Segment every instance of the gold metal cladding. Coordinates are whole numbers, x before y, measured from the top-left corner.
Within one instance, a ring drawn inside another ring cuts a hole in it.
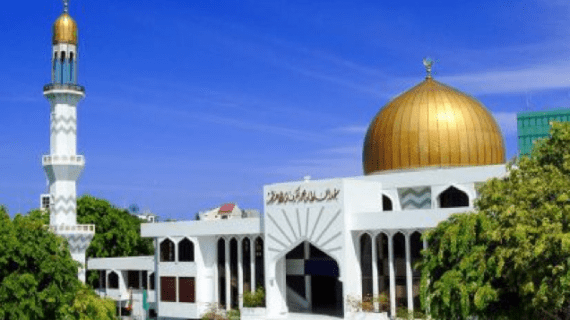
[[[363,165],[365,175],[384,170],[409,169],[424,167],[439,167],[501,164],[505,162],[504,141],[499,127],[489,111],[477,100],[453,88],[438,82],[429,77],[417,85],[389,102],[376,116],[369,127],[365,139],[363,151]]]
[[[77,33],[77,26],[74,20],[66,13],[62,13],[55,22],[53,28],[53,44],[62,43],[68,43],[76,45],[78,40]]]

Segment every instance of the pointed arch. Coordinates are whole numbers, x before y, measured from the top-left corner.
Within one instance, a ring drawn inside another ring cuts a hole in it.
[[[108,288],[111,289],[119,289],[119,279],[118,275],[115,271],[111,271],[108,275]]]
[[[468,207],[470,202],[468,194],[464,191],[459,189],[454,186],[450,186],[438,195],[437,199],[440,208],[449,208],[464,207]]]
[[[194,243],[186,237],[178,243],[178,261],[183,262],[193,262],[194,260]]]
[[[175,247],[174,243],[171,239],[167,238],[160,243],[160,261],[163,262],[174,262],[175,260]]]

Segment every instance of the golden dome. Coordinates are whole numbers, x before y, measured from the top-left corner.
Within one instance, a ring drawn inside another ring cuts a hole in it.
[[[53,44],[62,43],[68,43],[76,45],[78,40],[77,33],[77,26],[75,21],[71,17],[67,12],[62,13],[55,22],[53,28]]]
[[[476,99],[451,87],[433,80],[428,71],[428,77],[417,85],[394,99],[381,109],[369,126],[365,139],[363,151],[363,164],[365,175],[385,170],[406,169],[425,167],[440,167],[486,165],[505,163],[505,154],[503,138],[499,127],[489,111]]]

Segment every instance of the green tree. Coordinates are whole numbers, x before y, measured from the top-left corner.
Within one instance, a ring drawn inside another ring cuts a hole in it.
[[[0,207],[0,319],[10,320],[43,319],[94,319],[109,320],[114,319],[115,310],[113,301],[100,298],[78,280],[77,273],[79,264],[73,260],[68,248],[67,241],[51,232],[46,228],[45,217],[40,211],[31,212],[28,216],[17,215],[11,221],[4,207]]]
[[[508,166],[508,174],[503,178],[491,179],[480,188],[480,198],[475,202],[476,212],[453,215],[425,234],[429,245],[420,264],[422,271],[421,297],[423,305],[435,319],[467,319],[471,316],[477,316],[481,319],[570,319],[570,123],[553,123],[551,130],[551,138],[538,141],[529,157],[523,156]]]
[[[121,257],[130,256],[153,255],[154,251],[152,239],[148,238],[142,238],[140,233],[142,220],[137,217],[132,215],[126,210],[117,208],[105,200],[96,198],[88,195],[84,195],[77,200],[77,220],[79,224],[96,224],[96,233],[87,250],[86,255],[87,258]],[[94,285],[98,280],[98,274],[89,272],[87,282]]]
[[[94,319],[101,320],[111,320],[116,319],[116,305],[115,301],[109,298],[100,298],[92,289],[82,283],[75,295],[75,298],[71,306],[67,310],[72,319],[83,320],[90,320]]]

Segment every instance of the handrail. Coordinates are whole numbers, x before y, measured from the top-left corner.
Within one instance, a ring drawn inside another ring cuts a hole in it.
[[[95,231],[95,225],[93,224],[88,224],[84,225],[61,225],[57,226],[51,225],[48,226],[49,230],[53,232],[63,231],[68,232],[77,232],[94,233]]]
[[[44,93],[46,91],[61,89],[62,90],[74,90],[79,91],[83,93],[85,92],[85,88],[83,86],[75,84],[59,84],[54,83],[50,84],[44,85],[43,89]]]

